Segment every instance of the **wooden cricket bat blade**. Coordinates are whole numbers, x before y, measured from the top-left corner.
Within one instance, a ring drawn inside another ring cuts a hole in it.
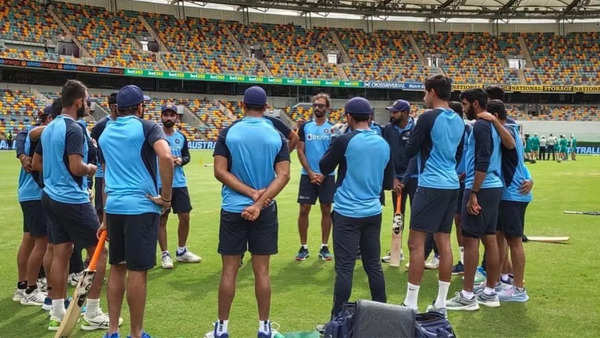
[[[92,285],[96,271],[96,266],[100,255],[104,248],[107,232],[103,231],[100,237],[91,260],[88,267],[84,272],[79,281],[74,291],[72,301],[71,301],[64,317],[54,337],[57,338],[66,338],[70,337],[80,317],[82,307],[83,307],[86,301],[88,292]]]
[[[569,236],[558,236],[554,237],[550,236],[527,236],[528,241],[542,242],[553,243],[563,243],[567,242],[570,238]]]
[[[390,254],[390,258],[389,265],[393,267],[400,267],[400,261],[403,259],[402,254],[402,236],[404,221],[404,216],[401,212],[401,205],[402,195],[400,194],[397,199],[396,204],[396,213],[394,217],[392,229],[392,236]]]

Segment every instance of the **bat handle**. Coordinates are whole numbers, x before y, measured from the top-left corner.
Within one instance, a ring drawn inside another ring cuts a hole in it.
[[[105,230],[101,232],[99,240],[92,257],[89,264],[88,269],[88,270],[93,271],[97,270],[96,269],[97,262],[101,253],[104,249],[104,245],[107,235],[107,231]]]

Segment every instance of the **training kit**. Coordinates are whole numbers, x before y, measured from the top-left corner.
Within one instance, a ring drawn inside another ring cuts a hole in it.
[[[100,236],[98,243],[88,267],[80,278],[78,284],[75,289],[72,300],[70,303],[65,315],[55,335],[55,338],[66,338],[70,337],[75,326],[80,316],[82,307],[83,307],[86,301],[88,292],[93,282],[96,271],[96,267],[100,254],[104,248],[105,241],[107,236],[107,232],[103,231]]]
[[[391,249],[389,265],[393,267],[400,267],[400,262],[403,258],[402,251],[402,234],[404,226],[404,216],[401,211],[402,198],[402,194],[399,194],[397,198],[396,205],[396,212],[393,219]]]

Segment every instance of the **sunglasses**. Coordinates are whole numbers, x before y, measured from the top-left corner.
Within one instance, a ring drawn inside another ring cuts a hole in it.
[[[314,102],[313,107],[318,108],[324,108],[327,106],[324,104],[319,104],[315,103]]]

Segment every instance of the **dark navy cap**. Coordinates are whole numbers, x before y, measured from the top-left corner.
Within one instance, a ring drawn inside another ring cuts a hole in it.
[[[345,105],[345,113],[353,115],[370,115],[373,113],[373,109],[368,100],[362,97],[354,97],[348,101]]]
[[[262,87],[258,86],[252,86],[245,90],[243,102],[247,105],[262,106],[266,105],[267,101],[267,96],[265,91]]]
[[[117,105],[120,109],[123,108],[132,107],[144,102],[145,101],[149,101],[150,99],[149,97],[144,95],[142,90],[138,86],[134,85],[128,85],[121,88],[117,95],[116,101]]]
[[[165,113],[167,111],[172,111],[176,113],[178,113],[178,111],[177,106],[176,106],[172,104],[168,104],[161,107],[161,113]]]
[[[386,107],[386,111],[387,110],[392,113],[395,112],[403,112],[410,111],[410,104],[409,102],[405,100],[399,99],[394,102],[391,106]]]

